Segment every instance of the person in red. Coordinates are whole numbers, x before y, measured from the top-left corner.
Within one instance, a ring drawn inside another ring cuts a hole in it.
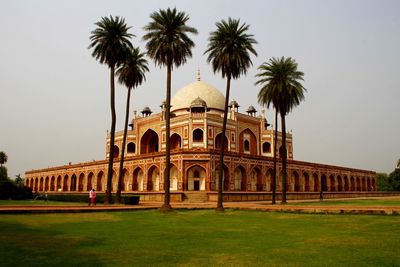
[[[89,201],[88,206],[90,206],[92,202],[92,196],[93,190],[92,188],[89,192]]]
[[[95,205],[96,205],[96,194],[95,189],[92,189],[91,202],[92,206]]]

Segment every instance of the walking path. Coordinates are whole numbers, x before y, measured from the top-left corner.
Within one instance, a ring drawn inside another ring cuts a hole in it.
[[[260,201],[256,202],[224,202],[224,207],[228,209],[253,210],[275,212],[313,213],[332,214],[387,214],[400,215],[400,206],[354,206],[342,205],[324,206],[316,204],[317,205],[295,205],[291,204],[281,205],[282,204],[271,205],[269,201]],[[66,206],[54,205],[29,205],[25,206],[13,205],[0,205],[0,214],[40,213],[70,213],[89,212],[112,211],[126,211],[152,209],[157,209],[163,204],[159,202],[143,202],[138,205],[104,205],[102,204],[92,207],[85,205],[70,205]],[[196,203],[189,203],[185,202],[175,203],[170,203],[174,209],[214,209],[216,206],[216,202]]]

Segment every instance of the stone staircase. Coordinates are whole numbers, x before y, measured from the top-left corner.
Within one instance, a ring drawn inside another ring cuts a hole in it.
[[[192,203],[204,203],[208,202],[208,196],[206,192],[203,192],[195,191],[193,192],[185,192],[183,197],[183,201],[185,202]]]

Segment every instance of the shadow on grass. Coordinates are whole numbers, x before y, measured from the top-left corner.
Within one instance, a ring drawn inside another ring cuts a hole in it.
[[[0,222],[0,252],[1,266],[104,266],[97,255],[86,252],[85,248],[89,248],[93,242],[101,242],[101,240],[96,240],[89,237],[77,237],[65,236],[63,233],[47,229],[31,228],[24,225],[16,223]]]

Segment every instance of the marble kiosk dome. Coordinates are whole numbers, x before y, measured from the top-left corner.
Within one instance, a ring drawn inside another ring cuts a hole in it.
[[[171,111],[175,111],[185,109],[189,109],[193,101],[198,98],[202,99],[206,102],[207,108],[216,109],[224,111],[225,99],[224,95],[220,91],[214,87],[208,84],[201,81],[198,74],[196,81],[187,85],[178,91],[173,97],[171,101]]]

